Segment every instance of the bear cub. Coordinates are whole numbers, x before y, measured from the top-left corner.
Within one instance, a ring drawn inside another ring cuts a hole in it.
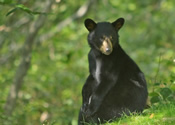
[[[83,125],[86,123],[99,124],[111,121],[116,118],[120,117],[124,114],[129,115],[131,114],[129,113],[142,112],[145,106],[148,94],[146,81],[142,72],[137,65],[125,52],[122,48],[119,43],[119,37],[118,33],[119,29],[123,26],[124,22],[124,18],[120,18],[112,23],[106,22],[101,22],[97,23],[90,19],[86,19],[84,23],[86,28],[89,32],[88,37],[88,42],[91,49],[88,55],[89,65],[89,75],[83,87],[82,91],[83,103],[79,113],[78,125]]]

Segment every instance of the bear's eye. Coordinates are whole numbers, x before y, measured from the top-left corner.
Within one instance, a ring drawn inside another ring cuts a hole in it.
[[[103,41],[105,38],[104,36],[101,36],[100,39],[101,40]]]
[[[109,37],[112,41],[113,37],[112,36]]]

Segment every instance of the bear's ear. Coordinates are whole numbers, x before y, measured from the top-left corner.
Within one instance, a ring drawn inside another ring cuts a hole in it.
[[[118,19],[112,23],[112,24],[116,30],[118,30],[123,26],[124,22],[124,18],[120,18]]]
[[[90,32],[94,30],[97,24],[91,19],[86,19],[84,22],[85,27],[89,30],[87,31],[91,31]]]

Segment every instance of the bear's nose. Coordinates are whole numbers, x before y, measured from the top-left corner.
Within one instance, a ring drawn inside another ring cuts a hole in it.
[[[106,48],[106,52],[110,52],[112,50],[110,48]]]

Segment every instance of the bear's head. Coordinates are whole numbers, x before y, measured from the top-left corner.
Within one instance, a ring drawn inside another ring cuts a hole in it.
[[[118,19],[112,23],[106,22],[101,22],[97,23],[91,19],[86,19],[84,23],[86,28],[88,29],[89,33],[88,38],[88,42],[91,48],[95,49],[106,55],[110,55],[115,47],[117,47],[119,41],[118,40],[118,33],[119,29],[123,26],[124,22],[124,19],[122,18],[120,18]]]

